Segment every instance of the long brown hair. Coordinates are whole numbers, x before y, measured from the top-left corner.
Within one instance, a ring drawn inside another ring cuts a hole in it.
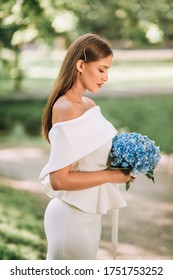
[[[58,76],[52,89],[51,93],[44,110],[42,118],[42,134],[47,140],[49,142],[48,134],[52,126],[52,109],[54,104],[59,97],[63,95],[71,88],[72,88],[76,81],[77,75],[76,62],[81,59],[86,63],[91,62],[97,61],[108,56],[113,54],[112,50],[106,40],[94,34],[86,34],[81,36],[72,43],[67,52],[63,62]]]

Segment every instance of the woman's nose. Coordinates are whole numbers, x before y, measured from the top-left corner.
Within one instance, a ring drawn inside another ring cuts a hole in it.
[[[108,79],[108,73],[105,73],[103,77],[103,80],[105,83]]]

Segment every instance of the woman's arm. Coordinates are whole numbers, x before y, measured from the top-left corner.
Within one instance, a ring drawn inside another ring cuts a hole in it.
[[[71,171],[72,166],[70,165],[62,169],[55,171],[50,174],[50,179],[51,185],[54,190],[81,190],[97,186],[102,184],[111,182],[114,183],[125,183],[132,179],[132,178],[129,174],[125,174],[120,170],[106,170],[89,172],[79,171]]]

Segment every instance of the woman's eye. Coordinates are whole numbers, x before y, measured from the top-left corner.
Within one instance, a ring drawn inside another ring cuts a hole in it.
[[[104,71],[100,69],[99,68],[100,73],[104,73]]]

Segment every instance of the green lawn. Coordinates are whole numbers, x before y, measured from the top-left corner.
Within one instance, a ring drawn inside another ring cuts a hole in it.
[[[0,260],[26,260],[45,259],[46,244],[43,226],[43,218],[45,203],[38,195],[23,191],[16,190],[10,187],[0,184],[0,195],[1,199],[0,208]]]

